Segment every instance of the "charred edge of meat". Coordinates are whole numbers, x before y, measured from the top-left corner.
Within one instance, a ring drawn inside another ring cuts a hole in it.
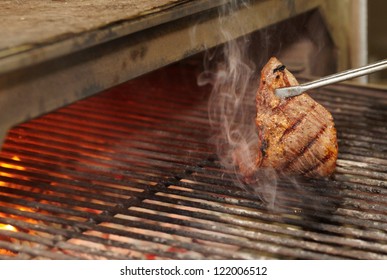
[[[314,137],[298,152],[291,161],[289,161],[283,169],[286,170],[288,170],[293,163],[295,162],[304,155],[307,151],[311,149],[311,148],[317,141],[325,131],[327,129],[327,125],[325,124],[324,124]]]
[[[266,155],[266,151],[268,147],[268,141],[264,139],[263,141],[262,139],[262,143],[260,148],[262,155],[262,157],[265,157]]]
[[[273,70],[273,74],[277,72],[277,71],[281,71],[285,70],[286,66],[284,65],[280,65]]]

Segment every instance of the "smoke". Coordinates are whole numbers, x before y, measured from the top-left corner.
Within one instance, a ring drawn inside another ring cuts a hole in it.
[[[238,40],[230,42],[224,46],[223,53],[224,61],[216,63],[216,71],[204,71],[199,77],[198,81],[200,85],[210,83],[213,87],[209,102],[209,118],[211,126],[218,135],[212,139],[215,141],[219,158],[223,166],[227,168],[231,168],[235,166],[236,160],[234,151],[238,150],[248,152],[250,148],[257,140],[254,125],[254,115],[253,110],[254,106],[254,89],[251,82],[255,72],[254,65],[250,64],[245,51],[248,43],[247,38],[243,38]],[[248,158],[244,161],[247,166],[253,164],[255,158],[251,155],[247,154]]]
[[[256,62],[252,58],[251,44],[252,40],[249,35],[234,39],[228,30],[223,29],[224,14],[228,14],[228,20],[232,20],[235,27],[240,28],[240,34],[244,34],[243,25],[239,23],[239,19],[231,12],[240,5],[248,7],[248,1],[229,1],[219,9],[219,32],[228,41],[222,46],[206,52],[204,62],[206,70],[198,76],[198,85],[212,84],[212,91],[209,101],[209,118],[213,133],[212,140],[216,149],[218,158],[222,166],[234,174],[238,185],[243,189],[254,192],[270,205],[269,207],[274,205],[276,194],[277,173],[270,169],[261,170],[254,173],[254,176],[247,181],[240,175],[239,168],[242,167],[247,170],[254,170],[259,142],[255,122],[256,109],[255,104],[255,94],[258,87],[259,76],[256,67]],[[263,60],[268,58],[259,58]]]

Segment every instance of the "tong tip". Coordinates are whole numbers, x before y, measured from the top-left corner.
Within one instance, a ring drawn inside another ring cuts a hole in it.
[[[300,95],[301,94],[304,92],[303,88],[300,86],[293,86],[291,87],[287,87],[275,89],[275,95],[281,98],[287,98]]]

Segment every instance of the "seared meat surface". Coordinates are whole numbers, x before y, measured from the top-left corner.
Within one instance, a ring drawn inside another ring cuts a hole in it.
[[[298,85],[297,80],[278,59],[272,57],[262,70],[259,88],[256,95],[256,124],[258,136],[258,145],[256,161],[254,168],[270,168],[292,174],[301,174],[310,177],[323,177],[331,175],[335,169],[338,151],[336,132],[331,114],[307,94],[286,99],[282,99],[276,96],[274,90],[281,87]],[[248,177],[256,171],[240,166],[241,171]]]

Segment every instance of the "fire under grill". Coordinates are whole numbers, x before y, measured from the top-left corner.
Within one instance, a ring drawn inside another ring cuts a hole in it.
[[[283,178],[277,181],[276,202],[272,210],[260,198],[260,194],[238,188],[233,174],[220,166],[209,140],[211,133],[208,122],[207,104],[210,88],[196,86],[197,66],[188,62],[181,62],[146,75],[92,97],[20,125],[10,130],[0,155],[0,258],[5,259],[264,259],[338,259],[342,258],[387,259],[387,98],[382,90],[350,85],[337,85],[321,89],[313,96],[331,111],[334,117],[339,139],[339,156],[337,169],[333,178],[328,180]]]

